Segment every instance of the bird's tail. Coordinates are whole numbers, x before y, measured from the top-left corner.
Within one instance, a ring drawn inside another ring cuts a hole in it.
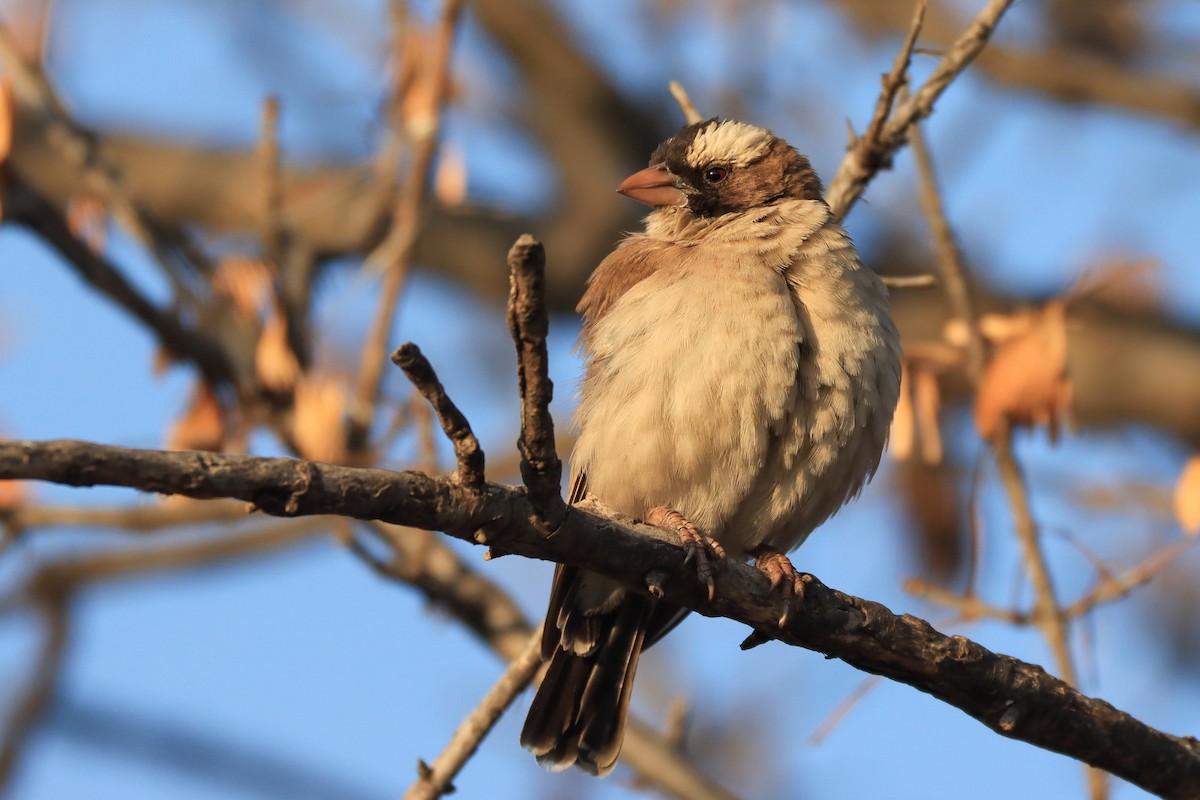
[[[652,604],[648,598],[629,594],[599,623],[600,637],[591,651],[581,655],[564,648],[562,641],[555,641],[545,676],[533,699],[521,736],[521,745],[536,755],[540,764],[556,772],[575,764],[593,775],[603,776],[611,772],[620,753],[635,672],[645,640]],[[547,619],[547,625],[554,625],[555,620]]]

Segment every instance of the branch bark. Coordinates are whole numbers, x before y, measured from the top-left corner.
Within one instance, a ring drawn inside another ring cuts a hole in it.
[[[808,575],[802,608],[793,609],[785,626],[777,627],[784,601],[770,592],[766,577],[746,564],[731,564],[718,576],[719,592],[709,603],[705,585],[684,564],[684,553],[675,537],[662,531],[601,516],[593,503],[570,508],[556,534],[548,538],[534,521],[536,513],[523,491],[491,483],[475,494],[455,482],[418,473],[353,468],[281,458],[140,450],[62,440],[0,442],[0,479],[36,479],[77,486],[115,485],[200,498],[231,497],[251,502],[266,513],[283,516],[333,514],[436,529],[470,542],[476,529],[487,526],[491,545],[512,553],[587,567],[643,592],[647,573],[658,570],[670,577],[660,584],[668,600],[708,616],[724,616],[751,626],[762,635],[838,658],[860,669],[906,683],[964,711],[998,733],[1072,757],[1108,771],[1162,797],[1184,799],[1200,795],[1200,742],[1193,738],[1173,736],[1150,727],[1101,700],[1088,697],[1036,666],[993,652],[961,636],[946,636],[915,616],[893,614],[882,605],[833,590]]]

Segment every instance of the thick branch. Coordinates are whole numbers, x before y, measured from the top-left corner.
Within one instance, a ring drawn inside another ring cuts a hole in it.
[[[857,668],[906,683],[963,710],[998,733],[1077,758],[1166,798],[1188,798],[1200,795],[1200,741],[1159,732],[1103,701],[1086,696],[1038,667],[989,650],[961,636],[945,636],[911,615],[896,616],[880,604],[836,592],[812,578],[807,587],[803,609],[789,615],[786,626],[776,627],[783,602],[769,591],[767,578],[749,566],[731,563],[720,575],[716,600],[707,603],[707,589],[683,563],[684,553],[671,535],[642,525],[628,526],[594,514],[588,506],[570,509],[556,535],[548,538],[533,521],[536,513],[523,492],[490,483],[477,495],[452,481],[409,472],[351,468],[277,458],[137,450],[70,441],[0,441],[0,479],[37,479],[78,486],[116,485],[201,498],[233,497],[254,503],[265,512],[280,515],[335,514],[442,530],[470,542],[476,529],[487,525],[492,540],[509,552],[586,567],[644,591],[646,573],[658,569],[671,577],[661,585],[668,600],[706,615],[731,617],[781,641],[842,659]]]

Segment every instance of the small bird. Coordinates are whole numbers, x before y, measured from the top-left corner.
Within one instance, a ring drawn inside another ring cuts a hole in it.
[[[628,177],[616,191],[652,207],[642,232],[627,236],[593,273],[577,310],[584,316],[579,343],[584,360],[569,502],[593,495],[612,509],[678,533],[712,595],[713,578],[725,557],[751,558],[788,597],[803,593],[799,576],[785,555],[862,488],[878,467],[899,393],[900,349],[883,282],[864,264],[822,197],[822,184],[806,158],[767,129],[716,118],[686,126],[654,151],[649,167]],[[676,626],[688,611],[635,592],[586,569],[557,566],[540,648],[548,667],[522,730],[521,743],[552,771],[575,765],[601,777],[613,769],[620,752],[634,676],[641,651]]]

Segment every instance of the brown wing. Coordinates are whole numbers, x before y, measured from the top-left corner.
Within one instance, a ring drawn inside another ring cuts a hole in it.
[[[585,325],[580,339],[585,345],[589,328],[601,319],[618,299],[631,288],[656,272],[667,263],[672,244],[649,239],[643,236],[631,236],[622,241],[614,251],[602,261],[589,278],[587,288],[576,309],[583,317]]]

